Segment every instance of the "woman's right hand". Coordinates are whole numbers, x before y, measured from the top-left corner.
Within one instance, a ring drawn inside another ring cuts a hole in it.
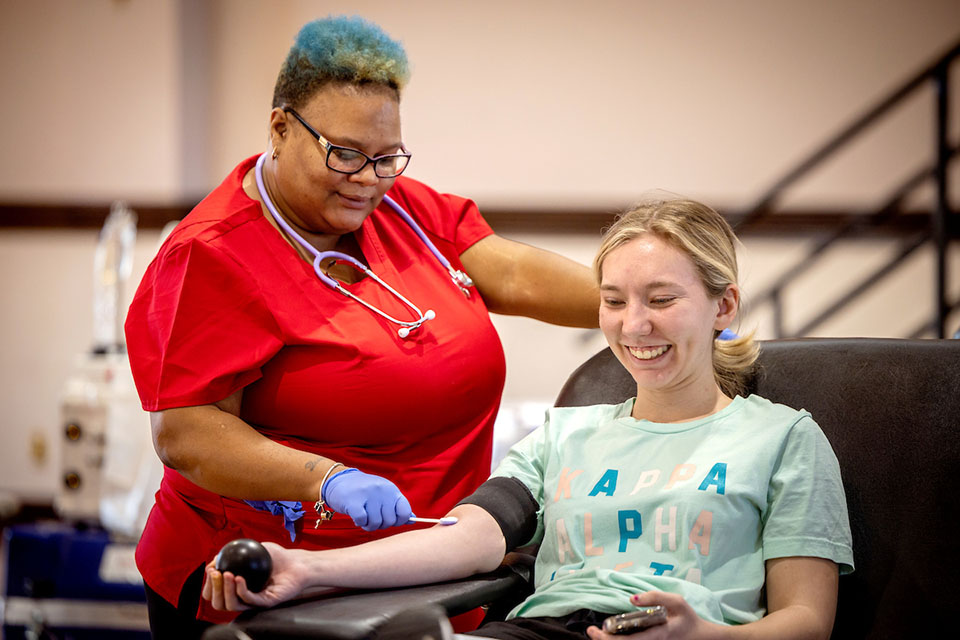
[[[263,545],[271,555],[272,569],[269,581],[261,592],[252,592],[247,587],[245,579],[230,572],[218,572],[212,560],[206,567],[204,584],[202,590],[202,597],[210,602],[213,608],[220,610],[241,611],[253,607],[270,607],[298,596],[307,587],[307,577],[303,569],[303,564],[295,559],[303,551],[287,549],[270,542],[264,542]]]
[[[634,634],[622,635],[609,634],[594,626],[587,628],[587,636],[592,640],[626,640],[630,638],[657,640],[673,639],[696,640],[707,638],[727,637],[723,633],[731,628],[706,621],[699,617],[691,605],[679,594],[651,591],[632,595],[629,602],[637,607],[662,606],[667,609],[667,622],[650,627]]]
[[[324,503],[334,511],[348,515],[353,520],[355,525],[367,531],[372,531],[406,524],[413,514],[410,504],[394,483],[382,477],[362,472],[354,468],[350,468],[335,474],[324,483],[322,491]]]

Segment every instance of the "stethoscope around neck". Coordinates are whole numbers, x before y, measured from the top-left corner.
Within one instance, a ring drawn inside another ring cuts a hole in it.
[[[313,268],[317,276],[324,284],[359,303],[390,322],[400,326],[397,334],[402,338],[407,338],[411,331],[418,329],[423,323],[436,317],[436,313],[431,309],[424,312],[380,278],[368,267],[350,255],[335,251],[319,251],[291,227],[276,208],[266,189],[263,178],[263,165],[267,157],[265,152],[258,159],[255,168],[255,175],[258,192],[263,202],[274,219],[283,230],[313,256]],[[347,289],[338,281],[328,275],[321,266],[321,261],[331,258],[345,262],[362,272],[389,292],[415,313],[417,317],[414,321],[399,320],[360,298]],[[467,274],[462,271],[454,269],[444,255],[439,251],[409,214],[389,196],[384,195],[383,199],[411,228],[449,274],[454,284],[468,297],[474,284]]]

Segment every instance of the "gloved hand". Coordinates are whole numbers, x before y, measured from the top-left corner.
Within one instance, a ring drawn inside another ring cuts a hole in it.
[[[334,474],[323,484],[322,497],[325,504],[334,511],[345,514],[352,518],[355,525],[367,531],[372,531],[405,524],[413,514],[409,502],[392,482],[379,476],[364,473],[352,467]]]

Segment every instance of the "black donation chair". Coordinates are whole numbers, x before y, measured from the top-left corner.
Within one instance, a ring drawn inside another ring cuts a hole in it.
[[[939,637],[950,634],[960,596],[956,575],[960,569],[958,480],[960,476],[960,340],[914,340],[855,338],[765,341],[749,390],[786,405],[809,410],[824,430],[838,456],[844,480],[853,534],[856,572],[841,579],[834,639]],[[399,637],[391,633],[391,618],[403,614],[399,626],[406,629],[414,609],[422,610],[426,616],[455,615],[492,602],[491,615],[503,615],[526,591],[531,569],[529,557],[512,553],[498,571],[466,580],[391,591],[353,591],[309,598],[267,610],[246,612],[231,625],[256,640],[287,638],[357,639]],[[590,359],[572,374],[556,400],[559,407],[619,402],[635,394],[635,385],[608,349]]]

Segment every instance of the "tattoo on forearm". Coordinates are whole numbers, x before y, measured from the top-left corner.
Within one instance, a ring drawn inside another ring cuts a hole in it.
[[[316,466],[324,459],[319,457],[315,459],[310,461],[305,462],[305,468],[309,471],[313,471]]]

